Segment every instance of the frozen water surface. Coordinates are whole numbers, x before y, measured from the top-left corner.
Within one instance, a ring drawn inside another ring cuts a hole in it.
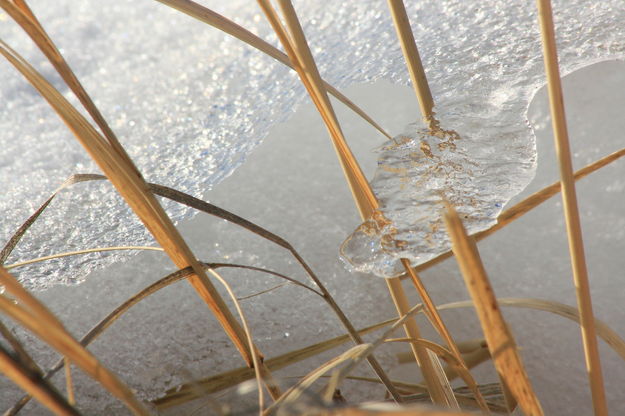
[[[32,1],[32,7],[149,181],[165,184],[193,194],[202,193],[231,173],[266,135],[270,126],[286,119],[306,96],[296,77],[284,67],[234,39],[154,2],[117,1],[54,2]],[[525,4],[508,2],[422,1],[407,6],[437,105],[437,115],[443,127],[456,130],[476,154],[466,155],[473,161],[495,156],[509,182],[503,193],[514,194],[531,178],[535,158],[534,145],[524,115],[528,99],[540,82],[541,60],[534,8]],[[5,241],[40,203],[71,173],[97,171],[95,166],[46,104],[6,62],[0,65],[2,107],[0,116],[3,145],[0,176],[5,190],[0,206],[3,213],[0,234]],[[408,78],[385,4],[374,0],[349,2],[297,2],[296,5],[324,78],[338,87],[385,78],[406,85]],[[108,184],[84,184],[65,190],[21,242],[8,263],[65,251],[101,246],[151,244],[151,238]],[[623,48],[622,7],[618,1],[597,3],[570,1],[555,3],[558,36],[565,72],[578,65],[621,54]],[[79,281],[90,269],[122,259],[127,254],[107,254],[43,264],[18,272],[22,281],[32,289]],[[69,97],[69,93],[25,35],[2,13],[0,35],[31,62]],[[242,1],[205,3],[275,44],[275,39],[256,6]],[[190,214],[186,209],[167,203],[166,208],[176,220]],[[481,176],[487,165],[479,165],[471,172]]]

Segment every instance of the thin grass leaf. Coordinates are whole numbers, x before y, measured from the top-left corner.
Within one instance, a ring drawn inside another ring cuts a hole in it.
[[[402,326],[416,314],[423,310],[423,304],[418,304],[413,307],[405,314],[393,323],[389,329],[388,329],[372,343],[359,355],[354,359],[347,363],[344,367],[337,371],[332,375],[333,383],[338,386],[345,378],[348,375],[359,365],[364,358],[373,353],[376,348],[383,344],[385,339],[389,338],[391,334],[401,326]],[[410,345],[418,345],[413,343]],[[428,384],[428,392],[430,386]]]
[[[571,152],[569,143],[563,96],[558,61],[557,50],[551,4],[551,0],[537,0],[537,4],[541,34],[541,38],[553,130],[562,186],[562,198],[574,283],[581,322],[581,333],[594,411],[595,415],[607,415],[608,411],[600,358],[598,347],[586,261],[574,179]]]
[[[0,52],[40,93],[49,103],[67,125],[90,155],[96,162],[143,223],[179,268],[192,267],[195,275],[189,281],[207,304],[248,364],[252,365],[252,353],[246,344],[244,331],[231,313],[199,264],[192,252],[163,209],[149,190],[147,185],[130,162],[118,155],[113,149],[69,102],[27,62],[5,43],[0,40]]]
[[[112,394],[118,398],[137,415],[148,415],[149,413],[141,403],[137,400],[128,387],[100,363],[96,358],[71,336],[63,326],[47,309],[44,305],[39,302],[22,287],[13,276],[0,266],[0,282],[8,293],[12,295],[18,303],[16,303],[4,295],[0,295],[0,310],[36,335],[42,340],[54,348],[62,355],[70,359],[84,371],[97,381]]]
[[[82,174],[78,175],[73,175],[66,179],[63,183],[26,221],[22,224],[5,245],[0,253],[0,265],[4,264],[9,256],[26,232],[45,210],[60,191],[76,183],[94,180],[103,180],[107,178],[103,175],[91,174]]]
[[[431,129],[435,123],[433,110],[434,106],[434,101],[427,80],[426,76],[406,11],[403,0],[388,0],[388,2],[399,42],[401,46],[411,80],[416,94],[423,119],[426,125]]]
[[[280,406],[285,406],[295,401],[320,378],[325,374],[344,363],[351,360],[355,360],[369,349],[370,344],[360,344],[350,348],[346,351],[324,363],[312,371],[288,390],[285,393],[280,399],[276,400],[273,405],[266,409],[265,414],[269,414]]]
[[[439,128],[433,112],[434,102],[427,80],[407,14],[402,0],[388,0],[389,6],[396,31],[419,104],[423,121],[431,131]],[[456,343],[436,309],[433,301],[419,277],[407,259],[401,259],[404,267],[411,278],[426,308],[426,314],[434,327],[447,344],[456,358],[454,364],[464,380],[473,391],[478,402],[484,413],[489,414],[488,407],[478,388],[476,383],[463,360],[462,355],[458,349]],[[440,363],[436,359],[433,364],[437,369],[436,373],[449,400],[451,393],[451,387],[440,370]]]
[[[433,301],[418,274],[412,267],[407,259],[401,259],[402,263],[407,271],[425,307],[425,313],[432,325],[450,349],[455,359],[449,363],[456,367],[456,371],[473,391],[474,395],[482,410],[485,414],[489,414],[489,409],[485,400],[481,395],[476,382],[470,372],[464,360],[460,350],[440,315]],[[449,396],[451,388],[448,381],[442,385],[446,386],[447,396]],[[440,374],[441,370],[436,372]]]
[[[410,345],[413,355],[417,360],[417,362],[420,367],[433,402],[443,406],[454,406],[458,404],[448,404],[448,397],[445,392],[446,390],[440,382],[441,378],[437,367],[433,363],[432,357],[428,354],[426,349],[417,344],[411,343]],[[401,280],[397,278],[385,279],[394,304],[399,316],[406,315],[410,309],[408,300],[402,286]],[[404,324],[404,331],[409,338],[417,339],[421,338],[419,328],[415,319],[407,319]],[[449,384],[448,379],[446,384]]]
[[[287,55],[251,32],[212,10],[190,0],[155,0],[214,27],[234,37],[255,48],[285,65],[294,68]],[[347,97],[327,82],[323,81],[326,90],[390,140],[393,137],[388,133],[365,112]]]
[[[547,312],[558,315],[580,324],[580,317],[578,309],[574,307],[554,301],[548,300],[529,298],[496,298],[499,305],[505,307],[510,307],[528,309]],[[595,318],[595,325],[597,329],[597,335],[621,357],[625,362],[625,340],[607,324],[599,319]],[[461,308],[474,307],[471,301],[463,301],[461,302],[454,302],[439,306],[440,310]]]
[[[432,410],[428,408],[420,406],[408,406],[400,407],[383,403],[379,403],[373,404],[369,403],[359,407],[355,407],[328,409],[324,409],[324,415],[331,416],[476,416],[472,413],[460,412],[440,410]]]
[[[285,282],[280,284],[258,292],[243,296],[238,296],[237,299],[239,301],[247,300],[256,297],[275,291],[284,287],[288,285],[289,283],[290,282]]]
[[[438,356],[442,358],[449,363],[458,362],[456,356],[450,351],[441,345],[429,340],[423,338],[419,339],[405,338],[390,338],[383,341],[386,343],[414,343],[419,344],[438,355]]]
[[[456,344],[460,352],[464,355],[473,353],[476,351],[487,348],[486,341],[482,338],[460,342]],[[401,364],[408,363],[411,361],[410,354],[405,352],[401,352],[396,354],[397,361]],[[440,307],[438,308],[442,310],[444,308]]]
[[[6,327],[0,319],[0,335],[6,340],[13,350],[17,360],[24,366],[28,368],[31,372],[35,373],[42,374],[42,372],[40,368],[10,329]]]
[[[499,383],[486,384],[478,385],[481,395],[487,399],[486,401],[490,411],[498,412],[502,413],[507,411],[504,402],[502,387]],[[429,395],[425,386],[421,384],[408,383],[396,380],[392,380],[393,384],[405,394],[404,398],[407,403],[416,402],[430,402]],[[465,386],[453,388],[454,394],[458,402],[464,406],[478,408],[479,405],[472,394],[472,390]],[[371,383],[380,384],[379,379],[374,378],[348,375],[344,379]],[[299,379],[303,376],[292,376],[287,378]],[[331,376],[325,375],[321,378],[328,378]]]
[[[28,265],[50,260],[79,255],[94,253],[98,253],[114,251],[157,251],[161,252],[165,251],[161,247],[141,246],[118,246],[114,247],[101,247],[68,252],[55,254],[24,261],[3,266],[8,270],[21,267]]]
[[[504,394],[501,385],[498,383],[491,383],[478,385],[481,395],[486,398],[486,401],[490,411],[501,413],[507,413],[508,410],[505,404]],[[467,407],[476,408],[479,406],[472,394],[472,390],[465,386],[454,388],[454,394],[460,404]],[[419,393],[406,396],[406,401],[410,403],[417,402],[427,402],[429,398],[427,394]]]
[[[68,402],[72,405],[76,405],[76,402],[73,384],[73,379],[71,371],[71,363],[68,358],[64,358],[64,364],[66,384],[67,398]]]
[[[451,238],[453,250],[459,265],[468,290],[473,300],[496,369],[501,379],[506,382],[524,412],[531,416],[535,415],[540,416],[544,414],[525,371],[513,337],[499,309],[497,301],[483,266],[474,242],[468,236],[454,208],[449,205],[444,216],[448,232]]]
[[[455,397],[453,399],[449,396],[455,396],[451,387],[450,382],[438,358],[439,357],[443,359],[449,364],[459,369],[463,379],[466,375],[461,373],[463,371],[462,357],[459,358],[450,351],[437,343],[424,339],[402,338],[390,338],[383,341],[387,343],[392,342],[406,342],[412,344],[419,345],[427,349],[433,364],[438,367],[435,374],[443,374],[445,378],[439,381],[445,390],[444,392],[448,402],[458,404]],[[475,396],[480,398],[479,403],[483,411],[488,415],[489,411],[487,403],[478,391],[477,384],[473,386]],[[469,369],[464,369],[467,374]],[[456,410],[460,410],[459,405]]]
[[[313,57],[294,9],[289,0],[278,0],[289,32],[283,27],[278,15],[268,0],[257,0],[285,49],[292,63],[326,125],[360,215],[363,220],[370,218],[378,208],[378,202],[358,163],[346,142],[332,106],[329,100]],[[432,364],[429,356],[426,351],[415,345],[415,357],[419,364],[430,389],[434,402],[443,405],[456,405],[447,401],[444,388],[439,382],[446,377],[441,373],[437,373],[437,367]],[[396,302],[405,297],[401,285],[389,285],[391,296],[395,301],[400,316],[407,311],[405,305]],[[408,337],[419,338],[418,328],[415,321],[405,327]],[[403,293],[393,293],[398,291]]]
[[[258,394],[259,412],[262,413],[265,406],[264,404],[263,383],[265,383],[273,399],[278,400],[282,395],[278,386],[272,379],[265,379],[265,374],[269,375],[271,374],[261,360],[254,347],[254,342],[246,317],[236,296],[229,285],[214,269],[210,268],[213,274],[225,288],[234,304],[237,311],[247,338],[250,349],[253,353],[253,368],[258,387]]]
[[[238,225],[288,250],[302,267],[317,286],[321,292],[323,298],[334,312],[356,344],[361,344],[364,342],[354,327],[325,286],[295,248],[286,240],[248,220],[216,206],[171,188],[165,187],[160,185],[150,184],[150,189],[157,195],[163,196],[201,211],[221,218]],[[395,390],[388,377],[373,355],[366,358],[373,370],[383,383],[391,395],[396,400],[401,401],[401,397]]]
[[[576,308],[553,301],[525,298],[498,298],[497,300],[502,307],[524,308],[553,313],[579,323],[579,316]],[[277,370],[328,350],[348,341],[349,337],[345,335],[307,347],[303,349],[287,353],[281,356],[265,361],[272,370]],[[254,375],[249,368],[242,368],[197,381],[208,394],[220,391],[250,379]],[[490,354],[483,339],[477,339],[457,344],[463,352],[463,358],[469,368],[473,368],[481,363],[490,359]],[[190,384],[185,384],[172,389],[164,396],[154,401],[158,409],[164,409],[191,401],[198,398],[192,391]],[[597,319],[596,323],[598,334],[615,352],[625,360],[625,341],[605,323]],[[439,310],[475,307],[472,301],[463,301],[443,304],[438,306]],[[358,333],[364,334],[392,324],[396,320],[388,320],[362,330]],[[391,381],[398,387],[409,390],[415,386],[395,381]],[[457,377],[453,368],[446,369],[449,379]],[[400,362],[404,361],[399,354]]]
[[[10,379],[21,388],[25,391],[28,392],[53,413],[60,416],[78,416],[80,413],[69,403],[65,399],[54,387],[41,377],[40,373],[32,371],[31,367],[24,364],[14,357],[0,345],[0,372]]]
[[[253,377],[253,371],[248,368],[239,368],[211,377],[184,384],[171,389],[162,397],[152,401],[158,410],[162,410],[194,400],[198,398],[194,386],[199,386],[204,394],[211,394],[234,386],[248,380]],[[338,337],[302,348],[264,361],[269,370],[275,371],[295,363],[302,361],[339,346],[350,341],[351,335],[343,335]],[[381,322],[358,331],[361,336],[392,324],[397,320],[394,319]]]
[[[423,393],[427,394],[427,387],[422,384],[409,383],[397,380],[392,380],[393,384],[404,394],[419,393]],[[370,383],[381,384],[380,380],[376,378],[348,375],[344,379],[349,380],[362,381]],[[294,379],[298,380],[302,378],[302,375],[291,375],[293,376],[283,377],[286,379]],[[331,375],[325,375],[321,378],[331,378]]]

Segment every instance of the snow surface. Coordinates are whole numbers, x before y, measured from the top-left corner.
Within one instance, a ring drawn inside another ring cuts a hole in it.
[[[50,6],[46,1],[32,1],[33,9],[67,58],[147,180],[199,195],[229,175],[265,137],[270,126],[286,120],[307,95],[293,72],[236,39],[153,1],[65,1]],[[470,160],[482,159],[491,147],[505,164],[507,180],[501,187],[496,176],[492,182],[506,198],[523,188],[534,174],[535,142],[525,120],[525,108],[542,78],[542,59],[534,7],[502,0],[487,3],[453,0],[409,2],[408,11],[436,102],[436,113],[443,129],[456,129],[468,144],[478,141]],[[0,223],[0,236],[5,239],[71,174],[98,170],[49,107],[5,61],[1,65],[0,99],[9,103],[0,113],[0,122],[4,143],[0,174],[7,190],[0,206],[5,215]],[[408,76],[385,2],[371,0],[352,2],[297,2],[307,36],[324,78],[339,88],[384,78],[407,86]],[[108,183],[85,183],[63,191],[15,249],[9,263],[65,251],[107,246],[153,244],[153,240]],[[597,3],[578,1],[556,2],[559,48],[564,73],[585,63],[621,55],[625,46],[624,9],[619,0]],[[25,286],[42,288],[61,283],[80,283],[88,271],[130,255],[118,252],[69,258],[22,269],[17,273]],[[276,45],[276,38],[257,7],[241,0],[206,3]],[[3,14],[0,35],[38,68],[66,95],[71,96],[26,35]],[[190,211],[170,202],[163,204],[176,220],[190,215]],[[392,126],[397,132],[420,117],[414,117],[402,126]]]
[[[275,126],[267,139],[232,176],[204,194],[205,199],[254,221],[289,240],[313,266],[358,328],[394,316],[383,280],[346,272],[337,257],[337,248],[359,221],[319,116],[307,104],[284,125]],[[107,331],[90,349],[144,398],[157,396],[165,390],[191,378],[208,376],[243,364],[204,305],[186,283],[179,283],[141,303]],[[498,296],[531,296],[575,304],[560,202],[558,196],[479,245]],[[529,372],[547,415],[591,414],[591,409],[579,332],[574,323],[539,312],[506,310]],[[625,335],[625,319],[619,280],[624,269],[625,219],[622,214],[625,169],[621,161],[578,183],[596,315]],[[79,75],[113,121],[124,112],[132,115],[115,127],[131,150],[142,129],[135,125],[151,121],[140,118],[148,108],[153,116],[171,127],[183,122],[193,132],[202,121],[181,119],[192,112],[181,111],[190,93],[204,90],[196,84],[182,88],[180,79],[146,101],[141,76],[160,77],[155,69],[163,67],[162,54],[145,55],[145,66],[111,62],[105,71],[116,71],[107,81],[119,85],[138,105],[119,112],[104,102],[124,106],[126,101],[103,94],[97,84],[99,67],[88,53],[99,54],[97,42],[88,48],[72,49],[71,39],[95,39],[108,33],[106,16],[99,14],[97,19],[84,19],[62,45],[72,65],[85,71]],[[576,168],[621,147],[625,65],[620,62],[606,62],[582,69],[565,78],[565,94]],[[1,120],[4,125],[24,125],[7,144],[30,138],[39,148],[30,164],[40,170],[26,175],[16,191],[10,190],[2,203],[10,203],[19,224],[64,178],[77,169],[90,170],[78,147],[28,87],[10,80],[19,107],[29,110]],[[160,253],[143,253],[91,273],[81,286],[54,286],[37,294],[78,337],[129,296],[173,270],[169,261]],[[322,302],[298,288],[288,286],[243,303],[261,350],[270,357],[343,333],[342,329]],[[304,274],[284,252],[220,220],[201,216],[180,222],[180,228],[200,259],[261,265],[304,280]],[[398,133],[418,116],[417,104],[410,89],[381,81],[345,90],[392,133]],[[537,135],[538,167],[535,179],[519,198],[558,179],[545,95],[542,90],[528,112]],[[167,34],[182,47],[186,43],[178,31],[189,30],[206,36],[206,29],[146,1],[132,13],[151,22],[124,38],[137,47],[142,45],[137,37],[148,26]],[[437,303],[468,298],[453,259],[422,274]],[[369,152],[383,140],[368,126],[338,106],[347,135],[370,178],[375,167],[375,155]],[[124,407],[76,371],[79,406],[87,414],[124,414]],[[621,387],[625,377],[625,366],[606,344],[600,343],[611,414],[625,413]],[[241,297],[280,283],[261,274],[223,272]],[[480,336],[479,324],[469,311],[450,311],[443,315],[458,340]],[[82,213],[82,203],[94,205],[108,194],[94,190],[92,194],[68,193],[66,202],[59,202],[60,220],[67,221]],[[84,2],[77,11],[61,4],[53,10],[33,1],[34,10],[60,24],[72,12],[95,16]],[[52,363],[56,358],[29,335],[23,335],[41,364]],[[0,404],[11,404],[19,395],[19,390],[0,377]],[[283,376],[302,374],[339,350],[278,373]],[[384,366],[400,374],[393,357],[398,348],[385,347],[378,355]],[[163,138],[185,136],[157,126],[153,152],[166,145]],[[360,384],[346,384],[344,393],[348,400],[358,400],[366,393]],[[161,180],[151,168],[151,155],[139,164],[150,180]],[[477,373],[480,381],[494,381],[493,372],[483,365]],[[211,170],[197,161],[186,171],[190,176]],[[183,187],[166,168],[162,183]],[[1,64],[2,79],[18,79],[6,64]],[[35,200],[21,205],[13,197],[24,192]],[[203,193],[207,183],[188,184],[190,192]],[[32,403],[24,414],[47,414]],[[170,52],[184,69],[184,52]],[[59,222],[50,216],[39,232]],[[111,9],[125,10],[121,3],[105,2]],[[17,171],[8,170],[1,178],[20,177]],[[71,235],[81,235],[70,222],[66,228]],[[388,59],[400,59],[399,50],[388,53]],[[436,338],[424,323],[424,336]],[[393,65],[381,60],[380,72]],[[165,65],[166,74],[176,73],[176,68]],[[33,240],[25,246],[34,250],[38,240]],[[200,83],[204,71],[191,78]],[[201,114],[207,101],[196,104]],[[122,40],[123,31],[110,30]],[[263,65],[280,66],[258,58]],[[141,150],[131,154],[141,161]],[[166,93],[188,87],[187,92]],[[57,40],[61,27],[51,35]],[[194,47],[203,48],[200,37]],[[65,275],[55,281],[72,280]],[[173,162],[162,160],[163,168]],[[361,374],[371,375],[365,366]]]

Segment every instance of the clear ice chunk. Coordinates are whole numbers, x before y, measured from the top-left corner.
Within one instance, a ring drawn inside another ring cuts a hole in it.
[[[446,202],[452,204],[463,220],[465,226],[470,233],[483,230],[494,224],[505,203],[526,185],[527,177],[510,174],[515,171],[522,172],[532,168],[532,149],[508,149],[503,139],[485,146],[483,141],[477,140],[468,134],[460,135],[454,131],[438,130],[436,133],[412,124],[406,133],[398,136],[378,149],[378,165],[372,186],[380,204],[379,211],[355,230],[342,245],[340,250],[342,257],[352,269],[362,272],[371,272],[382,277],[395,277],[405,271],[400,259],[408,259],[413,265],[425,262],[450,248],[450,243],[441,215]]]
[[[232,173],[266,136],[271,126],[286,120],[307,97],[297,77],[283,65],[211,27],[154,2],[83,0],[58,0],[52,8],[33,0],[32,7],[146,178],[198,196]],[[441,126],[458,131],[469,151],[478,151],[478,167],[470,167],[478,179],[483,173],[478,171],[492,155],[510,169],[504,174],[519,180],[510,186],[519,188],[533,176],[534,142],[525,119],[526,106],[542,79],[542,62],[535,7],[528,2],[446,0],[426,0],[405,3],[437,106]],[[0,184],[4,192],[0,202],[0,240],[5,242],[30,214],[72,173],[98,173],[95,166],[51,109],[4,60],[0,60]],[[323,78],[338,88],[384,78],[407,86],[410,81],[385,1],[364,0],[348,2],[294,2]],[[150,236],[108,183],[84,183],[63,191],[17,246],[8,264],[70,250],[105,246],[154,244]],[[625,46],[625,10],[621,0],[601,1],[561,0],[553,2],[563,74],[582,64],[622,56]],[[14,270],[28,288],[44,288],[55,284],[80,282],[89,271],[128,257],[124,252],[61,259]],[[258,8],[247,0],[213,1],[203,3],[274,44],[279,43]],[[71,100],[70,94],[21,30],[0,11],[0,37],[32,63]],[[164,206],[174,219],[188,218],[192,211],[168,202]],[[405,136],[417,137],[418,126]]]

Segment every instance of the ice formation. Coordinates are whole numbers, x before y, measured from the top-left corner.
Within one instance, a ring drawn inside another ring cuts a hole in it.
[[[440,20],[447,27],[438,40],[437,58],[425,70],[439,90],[436,114],[441,126],[430,131],[418,123],[409,126],[405,132],[379,148],[378,166],[371,185],[380,203],[379,211],[355,230],[340,247],[340,254],[350,269],[362,272],[370,272],[382,277],[395,277],[406,271],[399,259],[408,259],[414,265],[421,264],[450,249],[451,245],[441,216],[446,202],[452,204],[459,213],[469,234],[484,230],[493,225],[507,202],[526,187],[534,174],[536,157],[535,140],[526,119],[529,102],[544,78],[536,17],[524,6],[493,7],[483,11],[467,6],[441,6]],[[604,5],[587,7],[582,13],[577,4],[555,5],[559,24],[557,30],[563,73],[603,55],[621,54],[624,43],[614,35],[623,31],[612,18],[624,14],[622,5],[611,7]],[[438,71],[448,71],[456,76],[455,82],[441,86]],[[585,16],[586,11],[592,16],[581,23],[579,16]],[[422,20],[423,16],[417,13],[415,19]]]
[[[260,142],[273,124],[284,121],[306,96],[296,76],[285,67],[252,48],[216,30],[155,2],[111,1],[61,1],[50,7],[46,1],[32,1],[31,5],[148,180],[198,195],[230,174]],[[433,1],[405,2],[437,105],[437,115],[443,127],[457,131],[462,139],[457,141],[460,159],[466,150],[474,178],[486,178],[482,158],[498,168],[503,202],[532,178],[535,158],[534,143],[525,119],[526,105],[541,79],[542,68],[536,13],[531,4],[504,1],[481,2]],[[0,128],[3,146],[0,158],[0,178],[5,190],[1,202],[0,236],[4,242],[65,178],[75,172],[98,172],[94,165],[41,98],[4,60],[0,67]],[[384,78],[407,85],[407,73],[385,2],[371,0],[347,2],[295,2],[323,78],[338,87]],[[59,252],[101,246],[150,244],[152,239],[106,183],[86,183],[64,191],[29,232],[10,258],[9,263]],[[561,61],[566,73],[577,66],[610,57],[620,57],[624,47],[623,8],[618,0],[594,3],[579,0],[554,2]],[[31,288],[78,281],[91,269],[124,258],[125,253],[70,258],[19,270],[20,279]],[[203,3],[277,45],[276,39],[256,6],[243,1]],[[25,35],[1,13],[0,36],[28,59],[68,97],[69,93]],[[177,220],[189,214],[185,209],[166,203],[166,209]],[[377,191],[384,204],[384,193],[397,185],[381,185]],[[369,270],[380,268],[364,261],[362,268]],[[494,216],[501,207],[491,206],[489,216]],[[418,126],[406,135],[418,137]],[[389,202],[389,207],[398,206],[409,202]],[[484,186],[495,192],[489,181]]]

